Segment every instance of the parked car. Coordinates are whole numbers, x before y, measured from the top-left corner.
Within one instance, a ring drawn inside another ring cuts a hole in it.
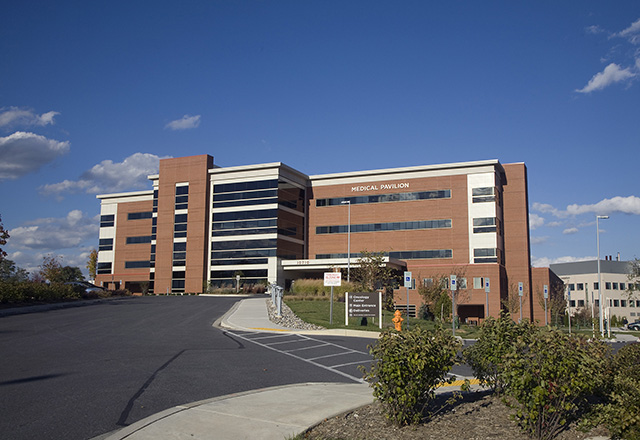
[[[85,281],[76,281],[72,282],[68,282],[64,284],[70,285],[77,291],[81,293],[88,294],[98,294],[107,290],[102,287],[95,285]]]
[[[635,321],[635,322],[627,324],[627,329],[636,331],[640,331],[640,321]]]

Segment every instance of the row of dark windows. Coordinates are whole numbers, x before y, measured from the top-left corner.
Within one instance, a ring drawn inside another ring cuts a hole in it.
[[[234,212],[214,213],[213,218],[214,222],[238,221],[249,220],[253,220],[274,218],[274,219],[278,217],[278,209],[268,209],[266,210],[258,210],[242,211]]]
[[[214,185],[214,189],[213,190],[214,194],[259,190],[269,189],[273,189],[278,188],[278,179],[271,179],[273,180],[256,181]]]
[[[152,218],[154,212],[150,211],[146,211],[144,212],[134,212],[128,213],[128,215],[127,219],[130,220],[134,220],[147,219]]]
[[[126,244],[146,244],[151,243],[152,240],[152,236],[129,236],[131,237],[126,237]]]
[[[212,260],[211,263],[214,266],[242,265],[263,264],[268,264],[268,258],[240,258],[238,259],[233,259],[219,260],[221,259]]]
[[[370,232],[393,231],[406,230],[429,229],[452,228],[452,219],[442,219],[440,220],[412,221],[402,222],[377,223],[365,224],[351,224],[350,231],[353,233]],[[316,227],[316,234],[337,234],[348,233],[349,231],[349,225],[338,225],[334,226],[322,226]]]
[[[421,200],[440,199],[451,198],[451,189],[441,190],[402,193],[398,193],[362,196],[316,199],[316,206],[318,207],[339,205],[343,202],[349,201],[352,205],[357,204],[385,203],[392,202],[412,201]]]
[[[236,271],[231,270],[225,271],[212,270],[210,273],[211,280],[227,279],[232,280],[235,284],[236,275]],[[266,279],[268,275],[268,271],[265,269],[258,270],[242,270],[242,278]]]
[[[398,251],[385,253],[387,257],[403,260],[418,259],[448,259],[452,258],[452,249],[441,249],[439,250],[402,251]],[[334,253],[332,254],[316,254],[316,259],[327,259],[348,258],[348,253]],[[352,253],[350,257],[353,258],[361,258],[361,253]]]
[[[99,239],[99,251],[108,251],[113,250],[113,238],[108,238],[104,239]]]

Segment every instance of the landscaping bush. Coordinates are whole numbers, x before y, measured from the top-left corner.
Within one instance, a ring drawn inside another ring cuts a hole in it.
[[[605,373],[609,358],[609,347],[602,341],[589,341],[584,337],[567,335],[559,331],[539,329],[533,338],[519,337],[514,341],[514,350],[507,352],[499,380],[503,381],[505,394],[512,399],[505,399],[505,403],[516,410],[513,416],[524,430],[537,439],[551,439],[564,429],[568,422],[575,420],[588,409],[589,398],[604,390],[605,386]]]
[[[502,313],[498,319],[491,317],[487,318],[480,328],[480,335],[475,344],[465,349],[463,355],[465,362],[473,369],[475,377],[483,384],[499,394],[502,392],[504,385],[501,374],[503,370],[503,364],[506,354],[512,352],[515,348],[514,341],[519,340],[525,344],[531,341],[538,331],[537,327],[527,321],[518,324],[514,322],[508,314]]]
[[[414,328],[409,331],[397,332],[388,330],[382,333],[378,341],[369,349],[375,361],[369,371],[363,368],[364,379],[372,385],[374,397],[381,402],[387,417],[397,425],[415,424],[422,421],[427,405],[434,399],[436,387],[451,381],[446,377],[456,362],[456,355],[461,346],[460,342],[439,327],[432,332],[428,332],[419,328]]]
[[[80,299],[80,294],[74,291],[73,287],[69,285],[54,283],[50,285],[34,282],[0,282],[0,303],[16,303],[56,301],[70,299]]]
[[[584,424],[587,429],[602,423],[617,438],[623,438],[627,440],[640,440],[640,344],[635,343],[626,345],[619,350],[612,360],[611,374],[612,378],[606,401],[595,406]]]

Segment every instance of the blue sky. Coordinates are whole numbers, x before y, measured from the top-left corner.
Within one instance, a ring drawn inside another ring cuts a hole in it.
[[[159,157],[211,154],[218,165],[227,166],[280,161],[309,175],[348,171],[490,159],[527,163],[533,265],[596,257],[596,214],[611,216],[601,222],[601,256],[640,257],[638,169],[640,153],[640,1],[462,1],[440,2],[414,1],[115,1],[105,2],[65,1],[4,2],[0,19],[0,217],[12,236],[4,249],[19,266],[35,271],[45,255],[59,255],[65,265],[85,267],[89,250],[97,247],[99,203],[96,194],[151,188],[146,176],[157,171]]]

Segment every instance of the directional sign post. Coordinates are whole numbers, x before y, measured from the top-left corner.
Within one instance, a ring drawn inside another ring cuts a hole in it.
[[[412,273],[405,270],[404,275],[404,285],[406,289],[406,297],[407,301],[406,305],[407,323],[406,321],[407,330],[409,330],[409,319],[408,321],[409,313],[409,288],[412,287]]]
[[[324,274],[324,286],[331,286],[330,309],[330,324],[334,323],[333,322],[333,308],[334,290],[334,286],[341,286],[341,272],[329,272]]]
[[[484,278],[484,286],[486,299],[485,316],[485,320],[488,318],[489,314],[489,303],[490,283],[490,279],[488,278]]]
[[[367,292],[363,293],[345,293],[345,306],[346,310],[345,317],[345,323],[348,327],[350,317],[379,317],[379,326],[382,330],[382,292]]]
[[[455,292],[457,289],[457,282],[456,275],[451,275],[450,278],[450,287],[452,294],[452,327],[453,335],[455,338],[456,330],[456,313],[455,296]]]
[[[543,290],[544,288],[543,292],[545,308],[545,326],[548,325],[548,319],[547,315],[548,311],[547,306],[547,301],[549,296],[548,289],[548,285],[544,285]]]
[[[519,322],[522,322],[523,316],[522,306],[523,288],[523,283],[521,282],[519,282],[518,287],[519,297],[519,301],[520,317]]]

